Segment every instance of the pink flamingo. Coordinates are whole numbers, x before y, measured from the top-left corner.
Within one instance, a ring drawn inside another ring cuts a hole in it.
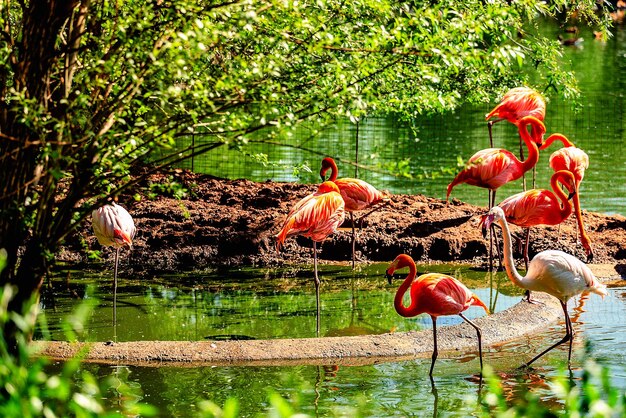
[[[459,173],[447,187],[446,201],[448,200],[452,190],[457,184],[464,183],[489,189],[489,208],[495,204],[496,190],[504,184],[518,179],[526,172],[536,165],[539,157],[538,150],[538,143],[540,146],[546,128],[541,121],[533,116],[525,116],[516,122],[520,136],[525,143],[529,151],[528,158],[524,161],[520,161],[511,152],[504,149],[492,148],[479,151],[470,158],[467,167]],[[532,125],[535,136],[531,137],[527,130],[527,125]]]
[[[277,242],[276,247],[278,252],[288,237],[296,235],[301,235],[312,239],[314,255],[314,277],[316,293],[317,315],[316,329],[318,336],[320,331],[320,296],[319,292],[320,282],[318,275],[317,249],[316,244],[323,241],[334,232],[344,220],[344,202],[335,183],[328,181],[319,185],[317,192],[311,194],[298,201],[288,214],[281,230],[277,235]]]
[[[504,211],[497,206],[490,209],[482,228],[488,228],[494,223],[498,223],[503,229],[505,267],[509,278],[515,285],[527,290],[545,292],[559,299],[565,317],[566,335],[560,340],[542,352],[520,367],[526,367],[557,346],[569,341],[568,362],[568,367],[571,367],[571,358],[572,344],[574,332],[567,308],[567,303],[570,298],[576,295],[592,292],[604,297],[608,294],[605,285],[599,283],[589,268],[577,258],[561,251],[553,250],[542,251],[535,256],[530,263],[526,276],[521,276],[515,267],[512,252],[512,245],[510,232]]]
[[[522,118],[526,116],[533,116],[541,121],[545,120],[546,106],[545,101],[541,95],[533,89],[526,87],[516,87],[508,91],[503,97],[500,103],[489,113],[484,117],[488,122],[489,135],[490,139],[490,146],[493,147],[492,132],[492,126],[496,123],[505,120],[515,124]],[[489,120],[493,117],[497,117],[495,120]],[[522,152],[521,143],[520,141],[520,152]]]
[[[490,147],[493,147],[492,130],[492,125],[505,119],[514,124],[522,118],[526,116],[533,116],[543,122],[545,118],[546,106],[545,101],[541,95],[533,89],[526,87],[518,87],[510,90],[504,95],[500,103],[489,113],[485,117],[488,122],[488,127],[490,142]],[[520,152],[520,159],[524,161],[524,153],[521,138],[519,142]],[[535,186],[535,167],[533,167],[533,189]],[[525,177],[523,180],[523,190],[526,190]],[[537,136],[538,132],[533,132],[533,136]],[[493,117],[498,117],[494,120],[488,120]]]
[[[551,185],[552,191],[543,189],[534,189],[518,193],[507,198],[497,205],[504,211],[508,222],[526,229],[526,239],[523,253],[525,264],[527,269],[529,260],[528,255],[529,233],[530,227],[540,225],[558,225],[570,216],[572,207],[569,201],[576,194],[576,189],[574,175],[565,169],[552,174]],[[562,183],[570,192],[568,197],[557,184]]]
[[[481,300],[459,281],[453,277],[437,273],[423,274],[416,279],[416,266],[414,260],[406,254],[399,254],[386,271],[386,276],[391,285],[394,271],[408,266],[409,272],[395,294],[394,306],[399,315],[406,317],[411,317],[426,313],[431,316],[433,327],[433,333],[434,347],[429,375],[432,376],[434,365],[438,355],[436,327],[437,317],[445,315],[458,315],[475,329],[477,333],[481,373],[483,368],[482,353],[481,332],[479,327],[463,315],[463,312],[473,305],[482,307],[488,315],[490,311]],[[410,287],[411,304],[406,308],[403,304],[404,295]]]
[[[338,173],[338,169],[334,159],[327,157],[322,160],[320,176],[324,182],[327,171],[331,169],[331,174],[328,180],[336,184],[345,203],[345,210],[349,213],[352,226],[352,266],[354,269],[355,261],[355,246],[356,238],[354,212],[370,209],[365,215],[361,216],[358,220],[362,222],[365,217],[378,210],[390,202],[390,197],[386,194],[378,190],[370,184],[362,180],[353,178],[345,178],[337,179]]]
[[[593,250],[591,246],[591,241],[586,232],[580,207],[579,194],[579,187],[585,175],[585,171],[589,166],[589,157],[582,149],[578,148],[566,137],[562,134],[556,133],[549,136],[544,143],[539,149],[543,150],[549,147],[555,141],[562,141],[563,147],[553,152],[550,157],[549,162],[550,166],[554,171],[565,170],[572,172],[576,181],[576,189],[577,193],[574,199],[575,213],[581,241],[583,247],[587,256],[587,262],[593,260]]]
[[[132,241],[136,233],[136,228],[133,220],[131,216],[123,207],[113,202],[92,211],[92,226],[97,239],[102,246],[112,246],[117,249],[115,255],[114,278],[113,315],[114,335],[116,339],[116,327],[117,323],[116,318],[116,302],[118,265],[120,249],[124,247],[132,248]]]

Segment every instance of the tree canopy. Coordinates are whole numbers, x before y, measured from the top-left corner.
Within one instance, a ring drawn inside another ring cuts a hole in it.
[[[245,144],[247,134],[272,127],[272,132],[287,130],[305,120],[394,112],[402,117],[450,109],[466,101],[488,101],[512,86],[528,83],[529,74],[521,68],[533,68],[539,90],[551,89],[568,97],[577,94],[573,76],[560,68],[558,43],[535,34],[532,22],[538,17],[573,13],[595,26],[606,29],[607,22],[593,0],[545,2],[530,0],[512,2],[500,1],[284,0],[131,0],[127,1],[77,0],[16,1],[0,0],[0,248],[6,249],[7,267],[0,275],[0,283],[17,285],[19,290],[14,309],[38,290],[59,244],[97,206],[128,189],[137,180],[128,175],[132,167],[142,163],[156,149],[166,150],[153,163],[155,167],[226,145]],[[176,137],[201,129],[215,141],[181,152],[167,152]]]

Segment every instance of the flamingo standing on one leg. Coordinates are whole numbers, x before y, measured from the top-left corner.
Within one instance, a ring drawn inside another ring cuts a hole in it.
[[[497,205],[503,209],[508,222],[527,229],[525,246],[523,251],[525,264],[527,270],[529,260],[528,256],[529,230],[531,226],[546,225],[558,225],[570,216],[572,209],[569,199],[574,197],[576,190],[574,175],[565,169],[552,174],[551,181],[552,191],[543,189],[533,189],[510,196]],[[570,192],[568,197],[557,184],[562,183]]]
[[[589,156],[581,149],[576,147],[568,138],[561,134],[556,133],[549,136],[544,143],[539,149],[543,150],[550,146],[554,141],[561,141],[564,147],[555,151],[551,154],[549,161],[550,167],[555,171],[566,170],[572,172],[576,181],[576,195],[574,199],[575,213],[583,247],[587,256],[587,262],[593,260],[593,251],[590,240],[585,229],[580,208],[579,193],[579,187],[584,177],[585,171],[589,166]]]
[[[112,246],[116,248],[114,272],[114,324],[116,324],[116,306],[117,278],[118,265],[120,249],[124,247],[132,248],[132,241],[136,233],[136,228],[133,220],[131,216],[123,207],[113,202],[97,209],[92,212],[92,224],[95,235],[101,245],[106,246]]]
[[[605,285],[599,283],[589,268],[577,258],[561,251],[553,250],[542,251],[535,256],[530,263],[526,276],[521,276],[515,267],[512,252],[511,236],[504,212],[499,206],[490,209],[482,228],[488,228],[496,221],[503,229],[505,266],[508,276],[513,283],[522,288],[532,291],[539,291],[547,293],[557,298],[561,305],[565,316],[566,334],[563,338],[520,367],[526,367],[551,350],[559,345],[569,341],[568,362],[568,367],[571,367],[571,358],[572,344],[574,332],[567,308],[567,302],[572,296],[591,292],[596,293],[603,297],[608,294]]]
[[[532,89],[527,87],[518,87],[509,90],[503,97],[500,103],[489,113],[484,117],[488,122],[488,127],[490,142],[490,147],[493,147],[492,131],[492,127],[495,123],[506,120],[514,124],[522,118],[526,116],[533,116],[543,122],[545,118],[546,108],[546,104],[544,99],[539,93]],[[520,159],[524,161],[522,142],[520,139]],[[533,189],[535,185],[535,176],[533,167]],[[493,117],[498,117],[494,120],[489,120]],[[526,190],[525,183],[524,184],[524,190]]]
[[[472,185],[489,189],[489,208],[495,204],[496,189],[511,181],[519,179],[524,173],[536,165],[539,157],[538,148],[545,133],[545,127],[540,120],[532,116],[526,116],[516,122],[521,137],[528,149],[529,153],[528,158],[524,161],[520,161],[511,152],[504,149],[492,148],[479,151],[469,159],[468,167],[459,172],[447,188],[446,200],[448,200],[452,190],[457,184],[466,183]],[[527,130],[527,125],[531,125],[534,133],[532,137]]]
[[[416,279],[416,267],[412,258],[404,253],[397,256],[386,271],[386,276],[391,285],[394,272],[399,269],[409,266],[409,273],[397,291],[394,300],[394,306],[399,315],[406,317],[412,317],[424,313],[430,314],[432,320],[434,345],[429,375],[432,376],[434,365],[438,355],[436,327],[437,317],[445,315],[458,315],[475,329],[477,333],[481,374],[483,365],[482,354],[481,332],[478,326],[464,316],[463,312],[473,305],[482,307],[489,315],[489,310],[485,304],[463,284],[453,277],[437,273],[423,274]],[[411,304],[406,308],[403,304],[403,296],[410,287]]]
[[[320,283],[317,270],[317,250],[316,243],[324,240],[335,231],[344,220],[345,215],[344,211],[345,205],[338,188],[335,183],[328,181],[320,184],[317,191],[301,199],[290,211],[281,230],[277,235],[277,252],[288,237],[296,235],[301,235],[312,239],[314,255],[314,279],[315,283],[317,312],[316,329],[318,336],[320,331]]]
[[[328,169],[331,169],[331,174],[328,180],[336,184],[345,203],[345,209],[350,215],[352,230],[352,266],[354,269],[355,263],[355,244],[356,240],[354,212],[370,209],[367,213],[359,218],[360,221],[372,213],[390,202],[390,197],[386,194],[378,190],[370,184],[362,180],[353,178],[345,178],[337,179],[338,173],[338,169],[334,159],[327,157],[322,160],[320,175],[322,181],[326,181],[325,177]]]

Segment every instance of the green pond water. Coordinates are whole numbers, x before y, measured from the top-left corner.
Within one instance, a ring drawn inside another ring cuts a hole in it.
[[[358,177],[393,193],[423,194],[445,199],[446,187],[458,170],[457,159],[468,160],[476,151],[489,147],[488,133],[484,117],[500,99],[495,97],[482,106],[466,106],[444,115],[419,117],[410,123],[403,123],[391,117],[370,117],[360,122],[358,132],[358,158],[356,151],[357,126],[346,120],[329,127],[304,125],[283,140],[288,144],[305,148],[282,147],[262,142],[268,138],[262,133],[250,137],[249,155],[266,154],[270,163],[261,163],[236,151],[222,148],[184,163],[184,167],[222,177],[313,183],[319,182],[319,169],[322,156],[329,155],[347,162],[339,162],[339,176],[354,177],[355,169],[346,161],[355,161],[374,170],[359,169]],[[589,154],[590,164],[580,189],[582,209],[601,212],[626,214],[626,152],[626,77],[620,76],[626,72],[626,30],[620,27],[606,43],[595,40],[590,30],[582,28],[579,34],[585,40],[580,47],[563,48],[564,64],[576,74],[582,94],[579,104],[580,111],[575,112],[571,103],[549,91],[545,93],[548,100],[546,120],[547,134],[561,132]],[[494,145],[518,152],[518,132],[512,124],[502,122],[494,126]],[[483,206],[487,205],[487,190],[460,184],[453,190],[452,197]],[[555,144],[541,153],[537,168],[537,188],[548,188],[552,171],[548,165],[549,155],[560,146]],[[498,201],[521,190],[520,180],[498,189]],[[201,135],[180,139],[180,148],[207,140]],[[560,28],[546,21],[540,29],[556,39]],[[394,172],[405,172],[412,177],[394,176],[385,171],[390,166]],[[300,170],[295,174],[291,167],[306,164],[312,171]]]
[[[183,340],[315,337],[315,300],[310,267],[305,266],[277,269],[229,269],[137,281],[125,276],[121,268],[117,301],[117,327],[112,325],[111,273],[71,272],[68,286],[66,271],[52,279],[54,298],[47,292],[42,300],[46,327],[39,327],[38,338],[44,334],[53,339],[64,339],[62,319],[75,309],[78,298],[95,304],[84,331],[77,336],[84,341]],[[136,399],[157,406],[161,416],[189,417],[204,398],[222,405],[229,396],[239,398],[242,416],[252,416],[269,408],[267,397],[269,390],[293,400],[299,410],[314,416],[354,416],[354,407],[367,416],[425,416],[437,412],[446,416],[469,416],[482,390],[475,375],[479,369],[477,351],[447,354],[437,361],[435,369],[435,396],[428,377],[429,358],[361,366],[341,366],[243,367],[140,367],[121,364],[110,365],[84,364],[80,367],[103,379],[116,379],[130,386]],[[393,297],[401,280],[388,285],[383,275],[388,263],[361,266],[354,272],[347,263],[343,265],[321,266],[322,292],[322,335],[333,336],[429,329],[432,323],[427,315],[408,319],[400,317],[393,308]],[[569,304],[577,333],[575,345],[574,382],[580,379],[584,340],[591,343],[593,357],[611,366],[613,380],[618,387],[626,388],[626,354],[621,348],[626,341],[622,326],[626,313],[626,288],[615,288],[604,302],[594,294],[582,301],[577,298]],[[566,349],[558,349],[538,362],[532,372],[520,374],[513,371],[520,363],[562,337],[564,330],[562,322],[539,334],[485,350],[485,359],[503,378],[510,397],[522,396],[527,389],[541,394],[547,403],[557,403],[546,382],[555,375],[567,357]],[[417,272],[436,271],[456,275],[471,288],[497,313],[520,300],[522,292],[512,286],[503,273],[492,275],[470,266],[454,265],[420,265]],[[106,394],[108,406],[114,407],[130,396],[113,391]],[[460,317],[440,317],[440,326],[461,323]],[[485,315],[481,309],[472,307],[466,312],[469,318]]]

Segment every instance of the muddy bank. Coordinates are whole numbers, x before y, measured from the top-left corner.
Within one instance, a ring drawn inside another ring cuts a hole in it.
[[[128,274],[150,274],[204,269],[222,265],[243,265],[262,266],[312,262],[312,245],[310,240],[300,237],[289,239],[281,253],[276,253],[274,237],[293,204],[316,189],[316,185],[267,182],[260,183],[243,180],[225,180],[178,170],[171,173],[152,176],[136,190],[143,198],[138,202],[123,196],[120,200],[134,218],[138,231],[132,251],[123,251],[121,268]],[[487,255],[487,242],[482,236],[478,223],[486,209],[454,200],[448,205],[443,200],[417,195],[393,195],[394,204],[370,215],[359,232],[356,255],[361,262],[391,260],[400,253],[409,253],[417,262],[456,262],[485,263]],[[615,264],[618,271],[626,268],[626,217],[618,215],[604,215],[585,211],[583,216],[595,252],[594,263]],[[546,249],[558,249],[571,253],[584,260],[585,254],[578,240],[575,219],[571,217],[559,227],[533,227],[530,255]],[[59,259],[86,268],[98,266],[88,260],[80,241],[93,250],[101,250],[105,265],[112,264],[112,249],[100,247],[92,233],[90,221],[86,221],[82,229],[71,237],[60,253]],[[321,245],[320,260],[349,261],[351,250],[348,220],[342,229]],[[160,184],[169,175],[190,191],[182,200],[168,197],[147,198],[149,185]],[[522,233],[519,228],[513,227],[513,231]]]
[[[259,183],[243,180],[230,181],[178,171],[171,174],[191,192],[183,199],[160,197],[150,200],[145,193],[141,201],[120,200],[134,218],[138,231],[132,251],[125,251],[121,267],[128,275],[136,275],[197,270],[223,265],[244,265],[263,266],[312,262],[311,241],[303,238],[289,239],[281,253],[276,253],[274,237],[293,203],[315,190],[317,186],[269,182]],[[97,362],[150,365],[222,365],[365,364],[429,356],[432,350],[432,331],[428,329],[418,332],[348,337],[239,341],[146,341],[122,343],[106,342],[90,343],[85,360]],[[482,236],[478,223],[485,209],[454,200],[448,205],[443,201],[419,195],[394,195],[393,205],[371,215],[360,232],[357,246],[359,262],[390,261],[400,253],[408,253],[420,262],[461,262],[487,265],[487,242]],[[489,347],[545,329],[563,316],[557,300],[545,294],[536,294],[541,304],[519,303],[506,311],[477,319],[476,323],[482,328],[484,346]],[[626,273],[626,217],[584,212],[584,218],[596,255],[591,269],[605,282],[609,279],[624,283],[622,278]],[[575,221],[571,217],[560,227],[534,227],[530,255],[546,249],[561,249],[584,259],[584,252],[578,240]],[[438,332],[439,349],[443,352],[476,351],[476,333],[468,324],[442,328]],[[101,249],[91,231],[88,221],[66,244],[59,259],[84,268],[96,268],[81,248],[81,240],[94,250]],[[322,244],[320,256],[322,261],[348,261],[351,253],[349,225]],[[64,360],[75,355],[86,345],[63,342],[37,343],[43,356]],[[112,249],[103,249],[104,262],[107,268],[112,264]],[[149,180],[157,184],[165,177],[154,176]]]

